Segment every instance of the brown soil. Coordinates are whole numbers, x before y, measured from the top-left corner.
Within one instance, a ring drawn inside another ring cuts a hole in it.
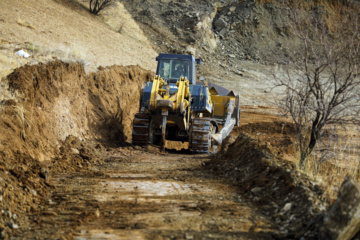
[[[322,200],[323,194],[323,189],[313,182],[305,175],[295,170],[294,164],[283,160],[283,148],[290,145],[290,142],[279,139],[279,142],[274,143],[258,139],[250,138],[244,132],[239,135],[233,132],[223,143],[221,151],[216,155],[214,159],[207,164],[211,171],[224,176],[238,186],[242,196],[252,201],[263,214],[271,218],[279,227],[279,231],[274,235],[279,238],[294,239],[300,239],[302,235],[301,230],[306,226],[308,222],[314,215],[324,209],[325,205]],[[275,123],[266,125],[262,123],[255,127],[258,124],[249,124],[242,127],[244,129],[249,126],[250,131],[257,131],[265,132],[266,137],[271,137],[275,139],[280,135],[288,136],[286,128],[291,131],[291,125],[282,123],[279,124]],[[260,131],[265,128],[268,131]]]
[[[0,229],[9,227],[11,216],[24,216],[25,212],[31,212],[38,208],[41,201],[45,199],[47,190],[53,186],[47,180],[53,173],[75,171],[101,161],[103,148],[98,142],[111,141],[120,145],[125,145],[131,142],[131,127],[132,119],[138,108],[141,83],[149,80],[152,73],[137,66],[102,68],[96,73],[86,75],[83,66],[78,63],[70,64],[56,61],[48,64],[21,67],[8,76],[10,90],[19,92],[21,97],[16,101],[10,100],[3,102],[3,109],[0,116],[0,126],[2,130],[0,137],[0,177],[5,181],[0,181],[1,205],[3,211],[9,211],[6,217],[0,220]]]
[[[265,80],[269,69],[250,62],[244,62],[228,57],[235,45],[229,37],[223,38],[205,28],[194,33],[209,44],[214,37],[220,40],[218,48],[213,50],[199,42],[198,51],[209,64],[198,72],[229,88],[242,91],[246,105],[242,106],[241,123],[224,142],[216,156],[192,155],[186,145],[168,141],[165,153],[153,146],[135,147],[130,146],[133,115],[138,111],[141,83],[149,81],[154,73],[144,69],[155,69],[155,53],[132,19],[127,20],[135,26],[126,25],[123,33],[103,23],[80,5],[68,0],[40,1],[3,1],[0,18],[0,63],[1,77],[11,72],[5,79],[7,91],[18,97],[0,98],[0,239],[299,239],[307,223],[320,211],[325,209],[322,188],[294,168],[294,129],[287,119],[280,116],[277,109],[270,107],[268,89],[271,84]],[[174,20],[179,12],[192,27],[198,23],[191,20],[208,16],[208,11],[188,15],[174,10],[180,9],[190,1],[174,2],[163,0],[148,10],[146,4],[142,5],[139,14],[133,9],[137,1],[128,2],[139,20],[146,20],[143,27],[149,24],[147,34],[160,49],[186,53],[193,46],[191,29],[180,35],[181,47],[168,46],[177,42],[176,35],[182,27],[177,26],[169,36],[174,38],[165,40],[162,36],[172,32],[163,26],[166,22],[153,22],[141,15],[148,14],[152,19],[163,5],[171,2],[169,13]],[[33,56],[28,60],[12,55],[19,48],[26,48]],[[262,6],[253,8],[253,2],[245,10],[240,3],[236,5],[236,11],[264,10]],[[221,5],[216,14],[226,15],[232,5]],[[45,64],[29,65],[17,68],[17,64],[45,62],[49,60],[56,60]],[[216,10],[206,1],[201,1],[211,13]],[[257,61],[252,48],[244,52]],[[141,66],[109,66],[116,63],[124,65],[137,64]],[[276,38],[286,42],[284,35]],[[78,59],[82,63],[68,63]],[[71,57],[64,57],[69,50]],[[56,59],[66,59],[66,63]],[[87,54],[82,56],[84,48]]]
[[[133,116],[137,112],[140,96],[140,83],[149,80],[153,73],[144,70],[137,66],[125,67],[116,66],[111,68],[102,68],[96,73],[86,75],[83,67],[80,63],[69,64],[56,61],[46,65],[25,66],[15,70],[8,78],[11,91],[18,91],[22,95],[17,104],[13,101],[5,102],[5,114],[1,115],[2,119],[1,123],[4,130],[0,140],[6,153],[6,157],[12,157],[13,149],[17,150],[41,161],[54,158],[60,146],[59,140],[64,141],[68,135],[73,135],[83,139],[87,138],[91,139],[127,142],[131,143],[131,124]]]
[[[21,67],[8,76],[10,90],[19,92],[20,97],[17,102],[12,100],[6,101],[0,119],[1,128],[5,131],[1,136],[1,189],[3,217],[0,222],[2,237],[12,236],[22,238],[77,238],[111,238],[125,236],[146,239],[190,238],[197,239],[214,237],[220,239],[232,238],[263,239],[287,236],[302,227],[301,223],[312,216],[315,210],[300,218],[298,214],[308,208],[315,209],[319,206],[318,197],[307,186],[312,184],[306,178],[298,176],[292,165],[276,159],[282,156],[280,148],[290,147],[292,126],[274,115],[265,114],[271,109],[244,106],[241,118],[242,123],[225,142],[219,154],[212,160],[207,156],[191,156],[185,145],[168,142],[167,152],[161,153],[157,147],[126,147],[131,141],[131,124],[134,114],[138,111],[140,83],[150,80],[152,73],[136,66],[99,68],[98,72],[87,75],[81,64],[70,64],[57,61],[47,64]],[[286,213],[280,212],[286,203],[292,203],[297,199],[302,205]],[[243,132],[267,142],[260,145],[243,135]],[[252,193],[262,191],[262,195],[253,198]],[[296,221],[286,222],[295,217]],[[268,141],[268,137],[273,137],[273,141]],[[257,191],[253,188],[267,189]]]
[[[287,236],[302,227],[301,223],[311,217],[316,210],[300,218],[299,214],[306,209],[317,209],[318,197],[311,195],[314,189],[308,190],[309,180],[300,180],[291,164],[284,164],[276,158],[281,156],[279,148],[289,147],[289,135],[292,131],[291,125],[285,122],[272,122],[278,117],[260,111],[256,114],[254,107],[245,107],[241,117],[242,123],[225,142],[219,154],[210,162],[209,156],[191,156],[184,146],[175,146],[182,152],[170,151],[176,143],[168,143],[168,152],[160,153],[159,149],[151,146],[144,149],[137,147],[111,147],[131,143],[131,121],[138,109],[140,84],[151,77],[152,73],[135,66],[100,68],[98,72],[86,75],[81,64],[69,64],[56,61],[45,65],[25,66],[15,70],[8,78],[11,91],[18,91],[21,96],[18,102],[6,101],[0,123],[5,132],[1,136],[1,180],[1,207],[4,211],[0,227],[4,237],[13,236],[24,238],[80,237],[89,238],[111,238],[125,236],[143,239],[191,238],[200,239],[215,236],[219,239],[233,238],[262,239]],[[263,141],[272,136],[279,140],[258,145],[241,133],[257,136],[260,131]],[[297,200],[299,205],[292,211],[281,213],[283,206]],[[252,197],[253,192],[262,192],[261,196]],[[291,222],[286,221],[293,218],[298,219]],[[267,189],[257,191],[253,188]]]
[[[34,212],[28,216],[27,224],[15,232],[15,236],[21,238],[34,238],[39,235],[43,238],[91,239],[199,239],[208,238],[225,239],[229,238],[244,239],[272,239],[271,235],[277,228],[269,218],[259,213],[258,208],[238,194],[238,188],[227,183],[220,177],[207,172],[202,169],[203,163],[209,160],[207,156],[200,156],[194,159],[192,155],[178,153],[174,154],[168,153],[162,154],[129,148],[114,148],[107,151],[105,164],[98,165],[92,170],[79,173],[56,174],[51,182],[57,187],[49,195],[42,209]]]

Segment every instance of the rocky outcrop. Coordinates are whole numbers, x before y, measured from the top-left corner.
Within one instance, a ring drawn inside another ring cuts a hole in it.
[[[319,232],[321,239],[337,239],[342,240],[351,239],[359,232],[360,228],[360,188],[359,184],[352,179],[348,177],[342,184],[340,188],[336,202],[332,205],[328,211],[324,213],[322,226],[320,227]]]
[[[148,0],[143,1],[137,0],[132,1],[123,1],[124,5],[128,10],[140,24],[147,35],[157,46],[159,52],[181,52],[181,50],[185,50],[188,45],[195,46],[200,49],[205,48],[211,52],[217,47],[218,40],[213,31],[213,21],[217,13],[216,5],[211,1],[198,1],[194,2],[188,1],[172,1],[164,0],[160,1]]]
[[[351,178],[345,179],[340,188],[336,202],[327,210],[318,215],[309,223],[304,231],[300,231],[296,238],[297,239],[311,239],[315,240],[319,239],[328,240],[341,240],[360,239],[360,185],[356,181]]]

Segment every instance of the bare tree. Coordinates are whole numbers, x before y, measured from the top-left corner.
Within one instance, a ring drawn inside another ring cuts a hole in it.
[[[301,4],[302,1],[293,1],[291,15],[294,22],[293,28],[295,33],[303,42],[302,50],[296,52],[289,64],[282,66],[281,70],[286,75],[281,77],[278,73],[274,75],[278,86],[284,87],[285,97],[280,101],[280,105],[291,117],[295,124],[297,133],[300,153],[300,168],[305,169],[307,159],[314,149],[326,125],[333,124],[337,125],[351,122],[356,124],[360,124],[360,27],[359,8],[353,5],[343,4],[339,1],[324,6],[324,2],[310,6],[307,0],[306,6]]]
[[[115,2],[115,0],[89,0],[89,9],[90,13],[96,14],[96,15],[101,11],[112,6],[114,6]]]

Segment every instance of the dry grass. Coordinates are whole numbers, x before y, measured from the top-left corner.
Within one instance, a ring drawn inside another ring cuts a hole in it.
[[[291,155],[291,158],[287,158],[287,160],[293,162],[297,168],[297,170],[307,175],[321,186],[322,186],[324,190],[323,197],[330,205],[336,201],[339,189],[342,183],[346,177],[351,177],[355,180],[360,183],[360,132],[357,127],[353,125],[350,125],[346,127],[337,129],[332,132],[332,138],[321,139],[306,163],[306,170],[301,170],[299,163],[300,153],[295,134],[293,141],[286,147],[291,150],[287,152]],[[333,126],[328,126],[328,129],[333,129]]]
[[[360,138],[359,133],[354,134],[354,130],[350,135],[354,137],[349,137],[349,133],[345,132],[341,132],[341,135],[346,137],[339,137],[334,141],[328,143],[330,147],[327,157],[325,157],[325,161],[321,162],[324,153],[320,151],[315,151],[308,159],[306,167],[306,174],[307,174],[321,183],[325,189],[324,196],[331,204],[336,200],[339,188],[344,179],[349,176],[360,182],[360,146],[359,142]]]
[[[37,53],[45,58],[49,59],[53,59],[55,55],[57,57],[56,58],[61,60],[65,62],[81,62],[84,66],[88,63],[87,58],[88,60],[87,53],[87,49],[79,45],[74,44],[66,45],[59,45],[53,46],[49,43],[47,47],[43,47],[37,46]]]

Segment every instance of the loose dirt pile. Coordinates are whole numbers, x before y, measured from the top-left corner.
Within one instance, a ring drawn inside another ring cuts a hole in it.
[[[76,171],[84,167],[88,167],[102,160],[103,149],[101,145],[95,142],[112,141],[121,146],[131,142],[131,123],[134,115],[138,110],[141,83],[150,79],[152,73],[137,66],[122,67],[118,66],[99,68],[98,72],[86,75],[83,66],[79,63],[65,63],[56,61],[48,64],[27,65],[16,70],[8,76],[9,90],[20,94],[18,100],[5,100],[1,102],[0,123],[1,132],[0,139],[0,202],[1,210],[0,231],[5,235],[12,228],[17,228],[16,222],[18,217],[42,206],[38,205],[46,195],[47,189],[53,187],[47,182],[52,172],[59,172]]]
[[[326,205],[322,199],[323,190],[314,182],[304,175],[297,171],[293,165],[277,158],[277,150],[268,142],[252,139],[242,133],[238,137],[231,135],[223,142],[221,151],[215,157],[207,166],[213,171],[225,177],[238,186],[243,196],[251,200],[261,211],[265,215],[270,217],[277,224],[281,226],[280,231],[273,235],[277,238],[296,239],[302,236],[301,230],[306,227],[308,221],[320,211],[325,209]]]

